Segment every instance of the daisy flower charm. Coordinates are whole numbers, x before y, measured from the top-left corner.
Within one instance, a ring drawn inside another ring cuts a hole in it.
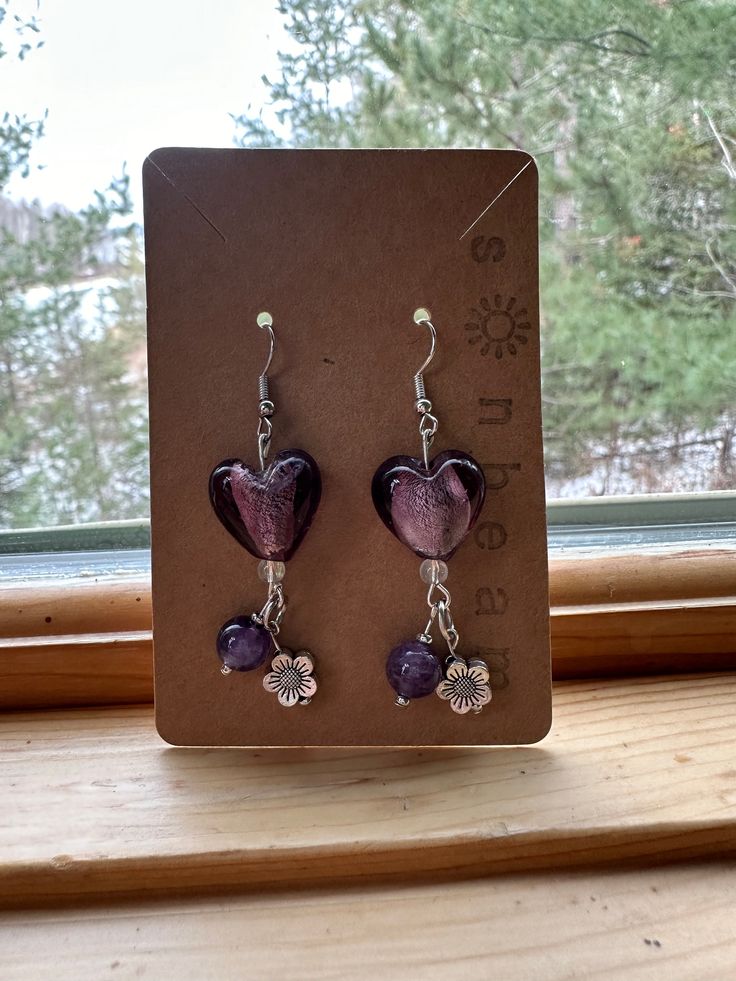
[[[454,658],[447,668],[444,680],[439,683],[436,692],[441,699],[448,701],[453,711],[459,714],[465,714],[471,711],[478,713],[491,699],[492,695],[489,682],[489,671],[485,662],[479,659],[470,659]]]
[[[288,707],[298,704],[309,704],[317,689],[317,682],[313,676],[314,666],[312,658],[307,651],[300,651],[295,655],[283,648],[271,661],[271,671],[264,677],[263,685],[266,690],[276,694],[280,704]]]

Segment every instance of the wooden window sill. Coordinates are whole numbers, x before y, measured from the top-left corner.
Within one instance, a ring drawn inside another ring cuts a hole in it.
[[[736,900],[736,862],[718,866],[698,864],[619,871],[500,876],[487,880],[402,887],[370,887],[162,901],[6,914],[0,929],[4,928],[3,981],[123,981],[151,977],[158,981],[256,978],[266,981],[294,978],[328,981],[374,981],[386,978],[408,981],[486,981],[490,977],[511,981],[569,981],[572,977],[600,981],[690,981],[708,978],[718,981],[736,976],[736,945],[733,941],[733,911]]]
[[[6,907],[109,899],[142,901],[160,895],[243,889],[327,887],[458,878],[579,868],[590,871],[736,855],[736,781],[733,713],[736,679],[733,674],[558,683],[552,734],[539,746],[502,749],[304,751],[182,750],[165,747],[154,732],[151,708],[141,706],[0,715],[0,756],[5,783],[0,851],[0,903]]]

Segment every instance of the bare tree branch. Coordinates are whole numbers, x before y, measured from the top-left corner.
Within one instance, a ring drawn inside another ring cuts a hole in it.
[[[722,151],[723,157],[722,163],[731,180],[736,180],[736,171],[730,151],[726,145],[725,140],[716,127],[710,115],[704,108],[703,112],[707,120],[711,130]]]

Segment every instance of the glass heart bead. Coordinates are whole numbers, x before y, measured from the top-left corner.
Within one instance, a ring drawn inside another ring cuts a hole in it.
[[[377,512],[388,529],[404,544],[422,558],[447,561],[462,543],[472,528],[483,505],[485,493],[485,478],[481,467],[473,457],[461,451],[449,450],[441,453],[431,461],[428,470],[420,459],[404,455],[394,456],[383,462],[376,471],[372,483],[372,499]]]
[[[411,699],[424,697],[434,692],[442,678],[442,670],[440,661],[427,643],[415,639],[403,642],[393,648],[388,657],[386,665],[386,673],[389,683],[398,696],[397,703],[404,705]]]
[[[265,662],[271,649],[272,639],[271,634],[251,616],[236,616],[224,624],[219,631],[216,644],[217,653],[225,668],[231,671],[249,671],[259,667]]]
[[[210,498],[217,517],[234,538],[255,557],[276,562],[286,562],[293,556],[307,532],[319,505],[321,494],[321,478],[318,466],[312,457],[302,450],[286,450],[277,454],[263,471],[256,471],[239,459],[224,460],[216,466],[210,477]]]

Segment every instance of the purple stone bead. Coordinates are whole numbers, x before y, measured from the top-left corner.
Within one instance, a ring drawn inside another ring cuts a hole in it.
[[[442,678],[442,668],[439,660],[428,644],[417,640],[410,640],[398,644],[389,654],[386,665],[386,673],[389,683],[399,696],[408,699],[420,698],[433,693]]]
[[[373,503],[382,521],[393,534],[420,557],[447,561],[458,548],[474,525],[483,504],[485,493],[485,481],[483,470],[473,457],[460,451],[449,450],[437,455],[426,470],[422,460],[402,455],[392,457],[383,462],[374,475],[372,483]]]
[[[321,476],[317,464],[311,456],[302,450],[286,450],[277,454],[263,471],[254,471],[241,460],[231,459],[220,462],[211,473],[209,486],[211,503],[220,521],[236,540],[254,556],[263,560],[286,561],[293,556],[308,530],[321,499]]]
[[[217,638],[217,654],[224,665],[234,671],[248,671],[260,667],[265,661],[271,648],[272,637],[268,631],[249,616],[236,616],[222,625]]]

